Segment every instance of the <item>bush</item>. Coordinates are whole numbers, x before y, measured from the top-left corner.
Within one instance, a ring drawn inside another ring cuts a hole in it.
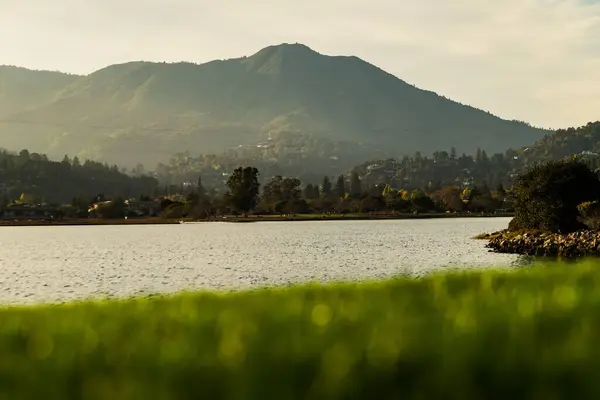
[[[577,207],[580,215],[580,221],[586,225],[590,229],[596,230],[600,229],[600,202],[596,201],[591,202],[585,202],[581,204]]]
[[[546,232],[563,233],[572,232],[586,227],[580,219],[578,207],[581,203],[600,199],[600,181],[595,173],[584,164],[575,160],[567,161],[554,161],[534,167],[528,172],[518,177],[513,187],[512,194],[515,211],[515,217],[509,225],[509,230],[533,229]]]
[[[123,200],[119,199],[106,204],[99,207],[96,211],[99,217],[105,219],[115,219],[124,218],[125,214],[125,206]]]
[[[178,203],[174,203],[170,205],[169,205],[163,213],[163,217],[166,218],[175,218],[179,219],[184,217],[185,209],[185,208],[184,204]]]

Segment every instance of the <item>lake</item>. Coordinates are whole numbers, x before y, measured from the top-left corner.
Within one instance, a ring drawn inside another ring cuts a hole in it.
[[[430,272],[460,267],[518,266],[528,262],[519,256],[489,253],[484,242],[471,239],[476,234],[506,228],[510,218],[452,219],[365,221],[330,221],[239,223],[200,223],[177,225],[0,227],[0,304],[18,304],[56,302],[93,297],[116,297],[199,289],[238,289],[315,281],[347,281],[384,278],[401,275],[421,276]]]

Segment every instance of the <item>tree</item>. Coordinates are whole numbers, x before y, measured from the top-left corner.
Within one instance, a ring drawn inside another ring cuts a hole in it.
[[[238,167],[229,178],[227,182],[228,192],[228,198],[230,206],[236,211],[241,212],[245,215],[256,206],[259,192],[258,170],[253,167]]]
[[[357,198],[361,195],[362,191],[362,186],[360,178],[357,172],[353,171],[351,174],[350,185],[350,193],[353,198]]]
[[[371,212],[375,212],[385,209],[386,203],[382,196],[368,196],[360,202],[360,212],[367,213]]]
[[[24,161],[28,161],[30,158],[30,152],[26,149],[22,149],[19,154],[19,158]]]
[[[307,199],[313,199],[314,192],[313,185],[309,183],[309,184],[304,187],[304,198]]]
[[[212,209],[212,205],[207,194],[204,192],[201,196],[201,194],[197,192],[193,192],[188,194],[186,198],[186,202],[184,207],[183,214],[189,217],[196,218],[206,218],[210,216]]]
[[[423,212],[435,211],[435,205],[431,199],[431,198],[426,195],[423,191],[415,189],[411,192],[410,197],[410,201],[414,210],[412,211]]]
[[[313,185],[309,183],[304,189],[304,198],[308,200],[312,200],[320,198],[319,197],[319,187],[315,185]]]
[[[73,169],[77,169],[81,168],[81,163],[78,157],[76,156],[75,156],[72,161],[72,165]]]
[[[65,155],[62,161],[61,160],[61,164],[69,168],[70,170],[72,162],[68,155]]]
[[[463,210],[464,206],[465,206],[461,198],[461,190],[456,187],[445,187],[433,193],[431,197],[436,200],[441,202],[446,210],[451,211],[457,212]]]
[[[319,199],[320,197],[320,192],[319,187],[318,185],[314,185],[313,188],[313,199]]]
[[[98,207],[96,211],[101,218],[108,219],[112,219],[123,218],[125,215],[125,205],[123,199],[118,199],[109,202]]]
[[[600,181],[597,175],[584,164],[576,160],[552,161],[545,164],[536,166],[517,178],[511,192],[515,210],[515,216],[509,225],[509,229],[513,231],[521,229],[533,229],[548,232],[566,233],[585,228],[584,224],[580,221],[578,207],[581,203],[595,201],[600,199]]]
[[[310,210],[309,209],[308,205],[305,199],[293,199],[286,202],[283,208],[283,212],[287,214],[295,214],[299,213],[301,214],[306,213]]]
[[[577,207],[580,215],[579,220],[583,223],[590,229],[596,230],[600,229],[600,201],[593,201],[591,202],[585,202],[581,204]]]
[[[457,157],[457,152],[455,147],[453,145],[451,148],[450,154],[450,158],[453,160],[455,160]]]
[[[340,175],[337,180],[334,192],[335,196],[340,198],[344,198],[346,193],[345,186],[345,180],[343,175]]]
[[[476,188],[467,187],[465,188],[464,188],[460,195],[460,197],[463,203],[469,205],[476,193]]]
[[[145,173],[145,169],[143,165],[144,164],[139,163],[136,165],[137,166],[133,168],[132,173],[133,176],[140,177],[144,175]]]
[[[503,197],[506,193],[506,191],[501,182],[497,187],[496,190],[496,192],[499,197]]]
[[[482,162],[482,152],[481,148],[477,148],[476,153],[475,162],[479,164],[480,163]]]
[[[198,194],[202,197],[207,195],[207,192],[203,184],[201,175],[200,177],[199,175],[197,182],[196,189]]]
[[[261,210],[267,211],[269,212],[281,210],[284,204],[279,204],[283,200],[282,191],[282,185],[283,177],[279,175],[274,177],[263,187],[261,199]]]
[[[326,175],[323,180],[322,189],[322,194],[324,198],[328,198],[331,197],[332,191],[332,185],[328,177]]]
[[[281,190],[282,200],[289,201],[298,200],[301,196],[301,188],[300,190],[301,182],[299,179],[293,178],[284,178],[281,183]]]

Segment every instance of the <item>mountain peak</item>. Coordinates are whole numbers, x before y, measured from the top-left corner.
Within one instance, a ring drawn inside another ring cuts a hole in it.
[[[255,54],[252,57],[267,53],[271,54],[277,53],[284,54],[287,56],[295,55],[296,56],[310,56],[321,55],[309,47],[303,44],[299,43],[280,43],[282,44],[268,46],[260,50]]]
[[[320,57],[326,57],[303,44],[297,43],[284,43],[265,47],[243,61],[248,69],[257,72],[273,74],[281,73],[286,65],[295,65],[309,63],[314,61]]]

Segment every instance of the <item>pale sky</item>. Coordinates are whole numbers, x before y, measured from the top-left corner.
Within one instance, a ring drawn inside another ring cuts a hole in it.
[[[110,64],[135,60],[203,62],[252,54],[267,45],[299,42],[328,55],[356,55],[412,84],[503,117],[528,121],[537,126],[554,127],[577,126],[600,119],[600,0],[253,0],[0,0],[0,64],[4,64],[77,73],[88,73]]]

